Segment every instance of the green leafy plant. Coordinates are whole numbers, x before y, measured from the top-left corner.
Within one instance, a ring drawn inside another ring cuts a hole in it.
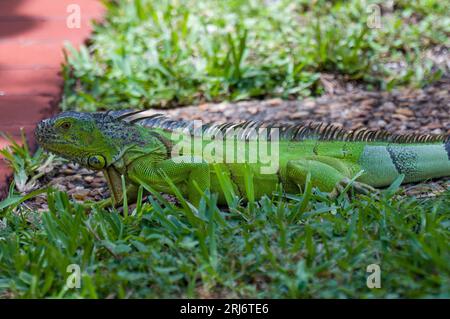
[[[433,46],[449,46],[450,24],[445,9],[448,5],[432,1],[402,2],[382,14],[380,28],[368,28],[369,4],[384,6],[383,1],[316,1],[314,5],[302,0],[292,1],[235,0],[202,2],[193,0],[173,1],[127,1],[107,2],[108,12],[104,23],[97,25],[89,47],[82,46],[78,51],[68,45],[67,62],[64,66],[65,91],[62,108],[92,111],[104,109],[167,107],[197,103],[203,101],[237,100],[273,96],[291,98],[322,94],[323,88],[319,79],[322,72],[341,74],[346,78],[360,81],[374,87],[389,89],[401,85],[422,86],[440,77],[443,73],[423,54]]]
[[[38,149],[34,154],[30,150],[24,133],[22,129],[21,134],[21,142],[18,143],[15,139],[8,135],[1,133],[0,134],[2,136],[9,142],[10,146],[0,150],[0,154],[7,160],[14,173],[14,184],[18,191],[22,193],[26,193],[36,188],[37,186],[37,181],[46,173],[52,169],[55,156],[44,153],[42,149]]]

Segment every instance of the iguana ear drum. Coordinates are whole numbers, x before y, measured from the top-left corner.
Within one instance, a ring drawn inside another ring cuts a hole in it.
[[[93,155],[88,158],[88,166],[94,169],[101,169],[105,167],[106,163],[106,161],[104,157],[100,155]]]

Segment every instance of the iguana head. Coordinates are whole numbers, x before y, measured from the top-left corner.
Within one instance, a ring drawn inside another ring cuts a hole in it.
[[[46,119],[40,122],[35,131],[36,142],[45,149],[70,160],[77,162],[86,167],[99,170],[105,168],[115,161],[125,148],[136,142],[140,144],[140,136],[137,128],[115,118],[105,113],[90,113],[64,112],[52,118]]]

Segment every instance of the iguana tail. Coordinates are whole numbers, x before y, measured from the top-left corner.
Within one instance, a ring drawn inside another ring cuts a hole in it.
[[[438,143],[404,144],[372,145],[367,145],[360,159],[361,166],[366,172],[365,176],[360,180],[376,187],[389,185],[400,173],[405,175],[404,182],[416,182],[434,178],[450,176],[450,138],[442,142]]]

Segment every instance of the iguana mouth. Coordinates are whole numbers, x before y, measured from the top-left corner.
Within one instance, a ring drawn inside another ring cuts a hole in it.
[[[35,131],[35,138],[38,144],[40,145],[47,144],[49,137],[54,136],[53,129],[52,131],[51,119],[45,119],[38,123],[36,128]]]
[[[52,146],[57,145],[68,144],[67,141],[61,140],[56,133],[53,127],[54,124],[52,119],[46,119],[39,122],[35,130],[35,138],[37,143],[41,146],[47,149],[52,150]]]

